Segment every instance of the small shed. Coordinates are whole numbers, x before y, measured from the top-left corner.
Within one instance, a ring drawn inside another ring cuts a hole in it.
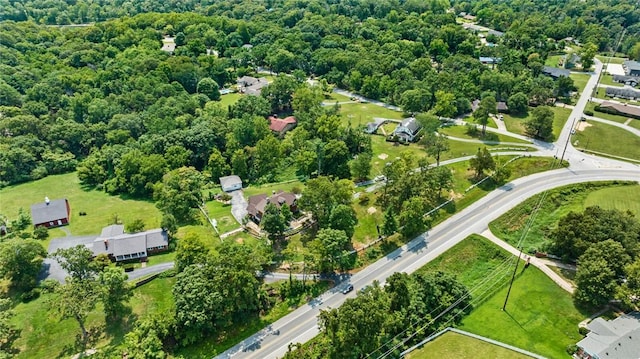
[[[70,207],[67,199],[62,199],[50,200],[46,196],[44,202],[31,205],[31,216],[34,227],[42,226],[49,228],[66,225],[69,223],[70,213]]]
[[[228,176],[220,177],[219,180],[223,191],[228,192],[229,192],[242,189],[242,181],[239,176],[235,175],[232,175]]]

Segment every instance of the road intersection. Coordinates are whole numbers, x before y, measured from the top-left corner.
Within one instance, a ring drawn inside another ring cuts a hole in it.
[[[219,358],[247,358],[266,359],[279,358],[285,355],[291,343],[303,343],[311,339],[319,333],[317,318],[319,311],[338,307],[348,298],[355,297],[358,290],[376,281],[383,283],[391,275],[396,272],[412,273],[473,233],[482,233],[488,229],[488,223],[497,218],[531,196],[553,188],[576,183],[592,181],[617,180],[640,181],[640,167],[633,164],[586,154],[575,149],[570,142],[571,131],[582,115],[602,68],[602,63],[596,60],[596,68],[554,145],[534,142],[539,151],[532,155],[563,157],[571,163],[569,167],[536,174],[514,180],[495,190],[455,215],[342,282],[335,287],[216,357]],[[351,283],[357,290],[345,295],[341,293],[342,289]]]

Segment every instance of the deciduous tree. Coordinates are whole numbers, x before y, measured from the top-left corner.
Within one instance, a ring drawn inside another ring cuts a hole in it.
[[[486,147],[478,149],[476,156],[470,159],[470,165],[472,169],[474,169],[476,178],[480,178],[484,175],[484,171],[491,170],[495,169],[495,163],[492,156],[489,152]]]

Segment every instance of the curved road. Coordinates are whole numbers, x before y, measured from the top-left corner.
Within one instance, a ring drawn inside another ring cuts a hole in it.
[[[350,283],[358,290],[370,284],[375,280],[384,283],[389,276],[396,272],[412,273],[471,234],[485,232],[490,222],[528,198],[551,188],[588,181],[617,180],[640,181],[640,167],[632,164],[585,154],[573,148],[569,141],[571,131],[575,123],[582,115],[591,93],[597,82],[598,75],[602,69],[602,63],[596,60],[596,71],[592,75],[555,144],[540,144],[542,148],[539,154],[549,156],[561,156],[570,161],[570,167],[520,178],[497,189],[437,226],[349,278],[332,289],[221,354],[216,358],[245,358],[268,359],[282,357],[287,351],[290,343],[304,343],[319,333],[317,318],[320,310],[339,307],[345,300],[356,296],[356,290],[344,296],[340,291]]]

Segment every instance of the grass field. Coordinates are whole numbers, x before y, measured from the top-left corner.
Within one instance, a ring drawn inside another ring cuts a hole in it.
[[[545,200],[542,204],[533,224],[530,229],[523,246],[525,252],[532,250],[544,250],[548,242],[549,235],[556,226],[559,219],[572,211],[576,212],[583,211],[586,207],[594,205],[601,201],[606,208],[616,208],[620,210],[637,209],[640,204],[640,199],[637,195],[640,191],[640,185],[623,185],[610,182],[595,182],[562,187],[549,191]],[[522,235],[524,225],[528,221],[533,210],[539,201],[540,195],[536,195],[525,201],[489,224],[491,231],[497,236],[513,245],[517,244]],[[615,198],[607,201],[606,196],[612,195],[615,191]]]
[[[340,105],[340,111],[343,121],[343,125],[346,125],[349,121],[353,127],[360,126],[360,125],[364,126],[369,122],[373,122],[373,118],[376,117],[395,119],[401,120],[404,117],[402,113],[369,103],[354,103],[352,104],[346,104]]]
[[[497,246],[484,237],[475,234],[468,237],[419,269],[419,272],[431,272],[442,271],[456,275],[459,281],[469,288],[473,287],[484,280],[488,275],[502,264],[507,259],[511,257],[508,253]]]
[[[577,131],[572,137],[571,141],[575,147],[632,159],[640,161],[640,137],[630,132],[620,128],[599,122],[591,121],[590,126],[582,131]]]
[[[207,210],[209,217],[217,221],[217,227],[220,234],[225,233],[238,228],[241,226],[234,218],[231,213],[231,204],[224,204],[215,200],[204,203]]]
[[[562,289],[535,267],[531,266],[518,274],[511,291],[506,311],[502,310],[508,287],[504,287],[482,304],[473,310],[471,314],[464,318],[460,329],[493,339],[551,358],[567,358],[566,347],[574,344],[582,338],[578,331],[578,323],[592,313],[582,313],[575,308],[570,294]]]
[[[230,94],[221,95],[221,99],[220,99],[219,103],[225,110],[231,105],[235,104],[243,95],[239,93],[228,93]]]
[[[102,191],[83,188],[75,172],[66,174],[50,176],[39,180],[0,189],[0,212],[12,219],[17,216],[19,207],[29,211],[30,205],[39,202],[43,202],[46,195],[51,199],[68,198],[71,209],[70,225],[66,227],[73,235],[81,235],[98,234],[103,227],[113,223],[115,215],[125,224],[135,219],[142,219],[148,229],[160,227],[161,214],[151,201],[128,199],[122,196],[112,196]],[[60,230],[50,232],[50,237],[58,236],[62,234]],[[87,216],[78,216],[79,211],[87,212]]]
[[[329,97],[324,99],[324,101],[328,103],[336,101],[340,102],[351,101],[351,99],[350,97],[333,92],[329,95]]]
[[[586,86],[587,83],[590,78],[590,75],[586,74],[582,74],[572,73],[571,72],[570,77],[574,81],[574,85],[578,88],[578,92],[581,94]]]
[[[521,117],[517,117],[507,114],[504,115],[504,119],[505,125],[508,131],[526,136],[524,123],[531,117],[531,107],[527,116]],[[570,108],[565,108],[552,106],[551,109],[554,113],[553,129],[553,133],[556,138],[559,135],[563,126],[570,116],[571,110]]]
[[[584,208],[597,205],[606,209],[617,209],[625,211],[628,210],[634,213],[638,217],[640,217],[640,186],[627,186],[622,188],[619,187],[605,188],[589,193],[583,203]]]
[[[487,131],[483,138],[480,130],[474,136],[467,134],[467,130],[466,126],[451,126],[439,129],[439,132],[450,136],[467,139],[475,139],[487,141],[509,142],[526,144],[530,144],[531,142],[508,136],[502,134],[498,134]]]
[[[626,60],[628,60],[626,58],[616,57],[607,56],[599,55],[594,56],[599,60],[605,64],[608,62],[614,64],[621,64]]]
[[[599,80],[599,84],[614,86],[623,87],[623,84],[616,82],[613,80],[613,76],[607,73],[603,72]]]
[[[545,62],[545,66],[558,67],[560,67],[561,59],[562,59],[564,55],[560,55],[562,54],[558,55],[554,55],[548,56]]]
[[[17,358],[48,358],[69,357],[75,353],[74,348],[75,339],[80,330],[76,321],[72,319],[59,320],[49,309],[55,297],[51,294],[44,294],[40,297],[28,303],[20,303],[14,309],[16,316],[11,320],[17,328],[21,330],[21,335],[16,344],[20,351]],[[173,298],[168,294],[175,281],[174,277],[164,279],[156,279],[134,290],[134,295],[129,304],[133,313],[122,323],[105,323],[101,304],[89,314],[87,322],[87,329],[98,329],[101,334],[94,346],[106,346],[114,348],[121,344],[124,338],[124,334],[132,327],[135,321],[152,314],[165,312],[173,306]]]
[[[632,127],[636,129],[640,129],[640,120],[638,119],[632,119],[628,124],[628,126]]]
[[[447,332],[431,342],[425,344],[423,348],[415,350],[405,357],[408,359],[429,359],[433,358],[448,359],[472,359],[481,358],[504,359],[525,359],[530,357],[468,336],[452,332]]]

